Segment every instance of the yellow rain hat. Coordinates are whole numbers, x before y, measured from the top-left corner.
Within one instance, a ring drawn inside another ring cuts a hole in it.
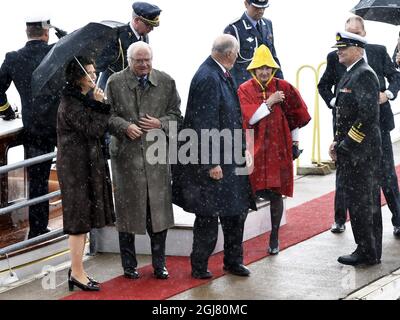
[[[261,46],[256,49],[252,62],[250,64],[247,69],[249,71],[260,68],[260,67],[265,66],[276,69],[280,69],[280,67],[278,64],[274,59],[271,52],[267,46],[263,44]]]

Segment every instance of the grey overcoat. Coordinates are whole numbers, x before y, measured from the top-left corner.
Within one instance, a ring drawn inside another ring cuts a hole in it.
[[[136,77],[129,68],[111,76],[107,84],[107,98],[112,107],[112,115],[110,121],[110,132],[112,136],[110,150],[118,231],[139,234],[146,234],[146,222],[147,204],[150,208],[153,232],[160,232],[173,226],[174,222],[171,195],[171,176],[169,163],[150,163],[149,160],[154,160],[153,152],[146,156],[153,143],[145,140],[149,133],[136,140],[130,140],[125,132],[131,123],[138,125],[139,118],[147,114],[160,120],[162,124],[162,131],[158,129],[158,134],[165,133],[166,149],[168,151],[168,138],[171,122],[180,123],[182,119],[180,109],[180,98],[176,88],[175,82],[168,74],[153,69],[150,74],[148,85],[144,90],[139,87],[139,83]]]

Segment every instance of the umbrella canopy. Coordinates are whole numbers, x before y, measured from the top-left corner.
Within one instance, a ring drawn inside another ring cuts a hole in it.
[[[86,56],[94,60],[100,55],[109,42],[113,41],[117,41],[118,34],[116,29],[101,23],[90,23],[85,26],[69,34],[58,41],[44,58],[38,68],[34,71],[32,79],[32,92],[35,97],[42,94],[55,94],[59,92],[65,84],[65,69],[68,63],[76,56]]]
[[[400,25],[400,0],[362,0],[350,11],[353,13],[364,18],[366,20],[376,21],[381,22],[387,23],[395,25]]]

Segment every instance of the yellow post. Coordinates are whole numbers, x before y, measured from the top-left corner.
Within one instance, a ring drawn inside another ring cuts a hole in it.
[[[330,173],[329,168],[321,162],[321,149],[320,122],[319,99],[318,85],[319,79],[320,71],[322,67],[327,62],[324,62],[319,65],[317,69],[310,65],[305,65],[299,68],[296,75],[296,88],[300,91],[300,76],[301,72],[305,69],[309,69],[314,72],[315,84],[314,109],[314,113],[313,122],[314,122],[313,133],[312,154],[311,163],[316,165],[316,167],[309,170],[306,170],[307,174],[325,174]],[[297,171],[299,171],[300,163],[298,158],[297,163]]]

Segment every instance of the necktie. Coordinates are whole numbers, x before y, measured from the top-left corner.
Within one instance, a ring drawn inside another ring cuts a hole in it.
[[[262,37],[262,29],[261,24],[259,21],[256,25],[256,28],[257,30],[260,34]]]
[[[140,77],[139,80],[139,86],[141,89],[145,89],[147,84],[147,80],[146,77]]]
[[[232,77],[230,72],[228,71],[227,70],[224,74],[230,86],[234,89],[235,87],[235,85]]]

